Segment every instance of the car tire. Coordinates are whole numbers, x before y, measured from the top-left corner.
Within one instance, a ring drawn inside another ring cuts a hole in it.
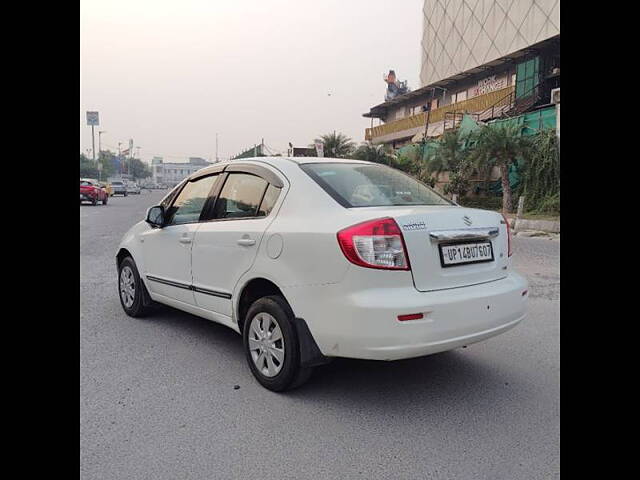
[[[122,195],[125,197],[128,195],[126,192]]]
[[[108,200],[108,196],[105,195],[104,199],[102,200],[102,204],[105,205],[107,205]]]
[[[94,197],[91,202],[92,202],[92,205],[95,206],[96,206],[98,202],[97,201],[97,197]]]
[[[296,388],[308,380],[313,370],[309,367],[301,367],[300,362],[300,354],[299,343],[296,329],[294,325],[294,315],[289,305],[283,297],[276,295],[261,298],[252,303],[247,312],[243,329],[243,340],[246,358],[250,368],[254,376],[262,386],[272,391],[279,392]]]
[[[131,256],[126,256],[118,266],[118,294],[122,307],[127,315],[134,317],[142,317],[148,314],[152,310],[151,301],[147,290],[139,275],[136,265]]]

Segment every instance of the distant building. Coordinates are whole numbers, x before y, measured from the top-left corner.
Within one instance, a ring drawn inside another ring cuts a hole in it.
[[[188,163],[164,163],[162,157],[153,157],[151,166],[153,182],[157,184],[164,184],[171,187],[176,185],[191,174],[211,164],[211,163],[199,157],[190,157]]]
[[[205,166],[211,164],[208,161],[200,157],[189,157],[189,163],[193,165],[200,165]]]
[[[424,0],[423,23],[421,88],[393,98],[373,107],[363,116],[371,119],[371,127],[365,130],[365,140],[398,148],[422,140],[424,136],[435,137],[457,126],[465,113],[472,115],[475,120],[485,121],[514,116],[540,109],[556,109],[551,96],[552,90],[560,88],[560,45],[559,0],[517,0],[505,9],[503,3],[493,0],[479,0],[475,2],[452,2],[441,0]]]

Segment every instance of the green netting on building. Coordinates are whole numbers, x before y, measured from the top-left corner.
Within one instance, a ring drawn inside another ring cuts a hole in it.
[[[552,106],[523,114],[513,118],[495,120],[490,122],[489,125],[519,125],[523,127],[522,133],[525,135],[533,135],[538,133],[543,130],[556,128],[556,113],[555,106]]]
[[[438,148],[439,144],[437,139],[432,139],[424,143],[418,143],[406,145],[397,150],[398,155],[409,156],[416,155],[416,157],[426,161],[429,155]],[[465,114],[462,119],[459,125],[459,133],[462,135],[466,135],[480,128],[480,125],[475,121],[471,115]]]

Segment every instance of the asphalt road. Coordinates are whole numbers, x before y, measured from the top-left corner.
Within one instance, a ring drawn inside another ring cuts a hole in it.
[[[228,328],[167,307],[146,320],[126,317],[119,304],[114,254],[121,237],[166,191],[143,192],[140,196],[112,197],[107,206],[80,206],[80,479],[343,479],[559,479],[559,240],[514,238],[515,266],[530,279],[530,314],[522,324],[505,334],[466,348],[423,358],[393,362],[339,360],[317,369],[308,384],[284,395],[268,391],[254,381],[243,356],[240,336]]]

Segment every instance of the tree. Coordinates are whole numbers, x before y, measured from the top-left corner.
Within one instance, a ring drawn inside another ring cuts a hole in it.
[[[459,129],[445,132],[442,137],[435,142],[434,148],[430,149],[427,155],[427,162],[426,169],[430,177],[436,177],[445,172],[449,172],[449,182],[444,188],[444,194],[453,193],[460,195],[465,195],[470,188],[470,184],[469,179],[472,173],[473,168],[470,164],[468,147],[472,139],[469,134],[461,134]]]
[[[99,172],[97,166],[97,162],[94,162],[81,153],[80,156],[80,177],[89,178],[98,178]]]
[[[106,179],[118,173],[116,167],[116,157],[114,153],[108,150],[100,151],[98,161],[102,167],[102,171],[101,174],[103,179]]]
[[[351,158],[361,160],[384,164],[388,165],[392,165],[394,158],[391,147],[383,145],[376,145],[364,143],[357,148],[351,156]]]
[[[460,129],[445,132],[441,138],[436,143],[436,148],[431,150],[427,158],[427,169],[429,173],[438,175],[444,172],[449,172],[463,174],[469,174],[469,164],[468,160],[469,156],[467,148],[469,140],[467,136],[460,134]]]
[[[148,166],[139,159],[136,158],[133,158],[126,160],[126,166],[125,168],[128,173],[132,175],[134,179],[141,179],[146,178],[151,176],[152,174]]]
[[[518,158],[528,159],[532,150],[530,140],[522,135],[522,126],[512,125],[505,125],[498,123],[484,126],[479,132],[474,148],[470,152],[470,160],[477,169],[498,167],[500,171],[503,194],[503,210],[505,214],[512,211],[512,194],[509,179],[509,167],[517,162]]]
[[[318,142],[323,144],[324,157],[332,158],[347,158],[352,154],[355,148],[355,143],[348,137],[340,133],[334,133],[322,135],[313,142]],[[315,145],[309,145],[312,147]]]

